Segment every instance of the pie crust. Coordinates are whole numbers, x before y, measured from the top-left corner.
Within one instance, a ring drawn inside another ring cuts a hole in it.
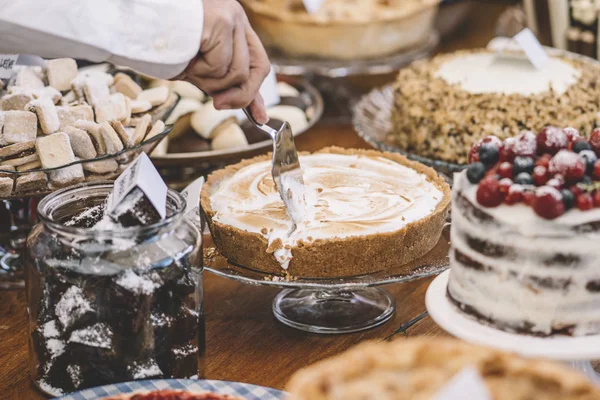
[[[103,400],[159,400],[163,399],[168,400],[243,400],[242,398],[229,395],[203,391],[204,392],[192,392],[184,390],[180,390],[162,389],[164,390],[148,391],[141,391],[113,396],[104,398]]]
[[[468,344],[455,339],[443,338],[400,339],[390,342],[369,342],[363,343],[341,354],[298,371],[292,377],[285,389],[291,394],[290,400],[352,400],[367,399],[390,400],[429,400],[435,398],[436,393],[454,376],[466,367],[475,367],[485,382],[494,400],[591,400],[600,398],[600,390],[576,372],[565,366],[547,361],[520,358],[511,354],[488,348]]]
[[[283,0],[268,1],[262,0],[242,0],[253,27],[265,45],[274,47],[286,54],[292,56],[347,60],[367,59],[380,57],[413,47],[425,41],[433,28],[438,9],[439,0],[402,0],[398,5],[385,7],[388,9],[378,11],[375,1],[361,3],[368,9],[361,13],[359,8],[356,13],[345,18],[332,18],[300,12],[293,12],[285,8]],[[332,0],[340,3],[340,7],[350,8],[350,5],[339,0]]]
[[[446,219],[451,197],[450,187],[433,169],[394,153],[384,153],[372,150],[361,150],[330,147],[317,152],[315,154],[363,155],[373,157],[381,157],[410,168],[426,176],[428,182],[432,184],[442,193],[442,197],[434,210],[425,217],[408,224],[396,231],[357,236],[321,239],[301,243],[292,249],[293,256],[286,273],[291,276],[314,277],[338,277],[362,275],[397,267],[404,265],[428,253],[438,242]],[[215,217],[216,213],[211,204],[211,196],[218,190],[220,183],[241,169],[254,163],[270,160],[271,155],[265,155],[229,166],[210,175],[201,193],[201,204],[205,214],[215,243],[221,254],[231,262],[264,272],[278,274],[286,272],[271,252],[267,252],[269,244],[265,236],[216,221]]]

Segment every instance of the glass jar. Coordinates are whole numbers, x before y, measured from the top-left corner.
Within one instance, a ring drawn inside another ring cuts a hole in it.
[[[203,374],[204,330],[202,279],[202,245],[200,232],[184,217],[185,201],[177,192],[169,191],[167,201],[167,218],[155,224],[103,231],[91,227],[103,214],[98,211],[113,188],[112,184],[96,183],[77,186],[55,192],[42,199],[38,208],[39,222],[28,237],[25,257],[29,326],[30,369],[32,377],[39,388],[53,396],[89,387],[131,380],[161,378],[188,378]]]

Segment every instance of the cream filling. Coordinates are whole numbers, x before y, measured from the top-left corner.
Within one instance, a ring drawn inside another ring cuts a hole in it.
[[[290,235],[292,223],[271,178],[271,163],[267,161],[252,164],[238,171],[230,178],[222,182],[211,198],[211,206],[216,213],[214,220],[225,225],[229,225],[248,232],[261,234],[268,240],[269,248],[283,268],[287,269],[293,257],[293,252],[299,243],[308,243],[321,239],[343,238],[396,231],[431,214],[443,197],[443,193],[422,174],[410,168],[381,157],[329,154],[323,153],[300,157],[306,189],[306,204],[305,217],[297,223],[297,229]]]
[[[516,94],[528,96],[546,92],[551,88],[558,96],[564,93],[580,78],[580,72],[570,64],[558,58],[551,58],[547,66],[540,70],[536,69],[524,56],[516,55],[499,55],[489,52],[484,52],[458,56],[443,63],[435,75],[450,84],[459,84],[461,89],[473,94],[491,93]]]

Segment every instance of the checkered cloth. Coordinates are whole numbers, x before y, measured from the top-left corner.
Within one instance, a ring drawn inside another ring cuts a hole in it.
[[[281,400],[285,399],[285,393],[281,391],[269,388],[244,383],[210,380],[170,379],[168,380],[156,380],[138,381],[108,385],[84,390],[61,397],[53,400],[94,400],[101,399],[108,396],[144,390],[175,389],[186,389],[192,391],[210,391],[221,394],[236,395],[248,400]]]

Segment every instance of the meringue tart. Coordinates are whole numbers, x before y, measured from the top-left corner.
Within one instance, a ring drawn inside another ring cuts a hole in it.
[[[426,254],[438,243],[445,221],[451,198],[450,188],[434,170],[400,155],[369,150],[352,150],[331,147],[312,154],[302,153],[300,159],[306,186],[305,201],[305,212],[295,231],[291,232],[292,223],[271,177],[271,156],[267,155],[244,161],[215,172],[209,176],[201,194],[201,202],[215,243],[220,253],[233,263],[268,273],[307,277],[337,277],[363,275],[404,265]]]

